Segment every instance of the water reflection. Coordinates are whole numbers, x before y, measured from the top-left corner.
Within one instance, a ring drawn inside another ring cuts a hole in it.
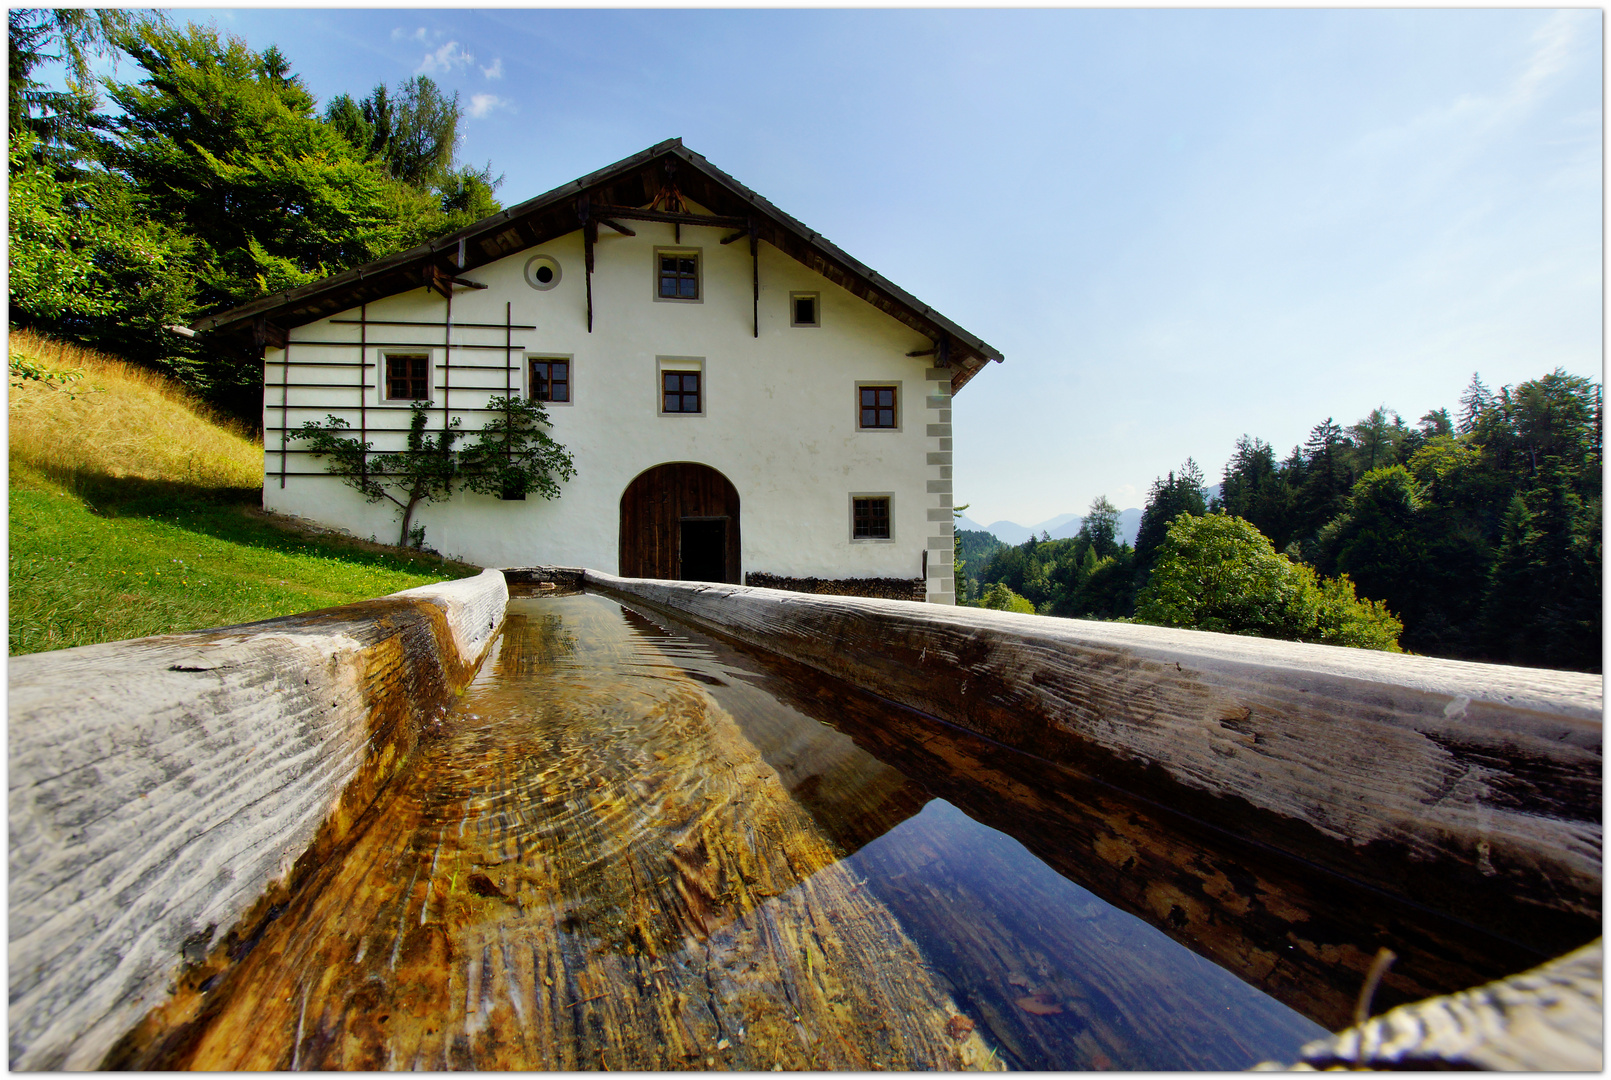
[[[668,630],[599,596],[513,600],[501,642],[456,709],[359,827],[350,851],[319,873],[153,1067],[622,1069],[1239,1068],[1291,1053],[1321,1029],[1070,881],[1017,842],[956,808],[971,778],[945,764],[965,757],[962,738],[842,685],[771,667],[716,643]],[[899,731],[904,752],[874,752]]]

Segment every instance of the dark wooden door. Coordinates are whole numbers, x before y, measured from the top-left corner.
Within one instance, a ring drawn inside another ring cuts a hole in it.
[[[652,467],[634,479],[623,494],[620,507],[619,572],[622,577],[633,577],[740,582],[740,536],[739,495],[731,483],[721,472],[699,463],[679,462]],[[719,526],[721,553],[709,549]],[[697,550],[683,551],[685,533]]]

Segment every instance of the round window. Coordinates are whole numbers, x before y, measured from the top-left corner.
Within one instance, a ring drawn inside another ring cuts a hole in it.
[[[535,255],[526,262],[524,270],[525,279],[531,288],[541,291],[547,291],[557,285],[561,277],[561,268],[557,260],[548,255]]]

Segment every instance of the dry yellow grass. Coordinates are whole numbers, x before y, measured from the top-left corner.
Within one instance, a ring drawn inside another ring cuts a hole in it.
[[[12,378],[9,394],[9,454],[13,471],[38,471],[71,488],[94,475],[178,482],[202,488],[251,488],[262,486],[263,450],[239,425],[228,423],[173,380],[98,352],[27,331],[11,331],[8,349],[51,371],[82,371],[83,376],[60,389],[58,384]]]

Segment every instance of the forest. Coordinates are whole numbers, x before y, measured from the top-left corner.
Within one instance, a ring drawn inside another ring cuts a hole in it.
[[[1103,496],[1093,501],[1079,535],[1067,540],[1033,539],[1011,548],[984,534],[959,532],[957,579],[972,604],[1077,618],[1115,619],[1412,652],[1426,655],[1597,672],[1601,670],[1602,387],[1558,369],[1539,378],[1493,392],[1474,374],[1453,417],[1444,407],[1427,412],[1412,426],[1385,406],[1345,429],[1328,417],[1283,459],[1263,439],[1243,435],[1222,472],[1220,497],[1207,499],[1202,470],[1191,460],[1152,483],[1134,547],[1115,542],[1116,508]]]
[[[215,406],[255,426],[260,423],[261,362],[256,356],[220,354],[167,329],[282,289],[301,285],[416,245],[497,212],[498,176],[456,161],[462,106],[424,75],[361,96],[337,95],[322,109],[275,46],[259,52],[206,26],[177,26],[160,15],[84,9],[10,9],[9,32],[10,315],[12,323],[112,353],[176,377]],[[130,78],[92,79],[94,57],[117,57]],[[70,75],[63,91],[39,80],[41,64],[61,61]]]

